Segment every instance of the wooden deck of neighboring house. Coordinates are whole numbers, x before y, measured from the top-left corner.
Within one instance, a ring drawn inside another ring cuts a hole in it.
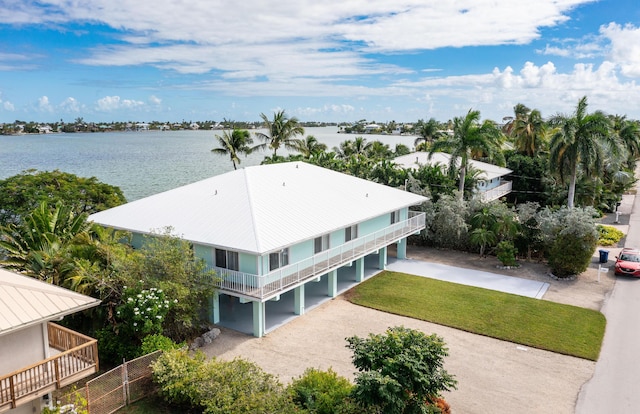
[[[4,412],[42,396],[54,390],[68,385],[97,372],[99,368],[97,340],[83,335],[56,324],[49,322],[47,326],[49,344],[51,357],[48,358],[4,376],[0,377],[0,413]]]

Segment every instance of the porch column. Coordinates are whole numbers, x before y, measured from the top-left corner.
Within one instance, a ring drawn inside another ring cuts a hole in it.
[[[355,281],[358,282],[362,282],[364,279],[364,257],[361,257],[355,261],[356,263],[355,270],[356,268],[355,274],[356,272]]]
[[[215,291],[210,299],[210,310],[209,319],[212,323],[217,324],[220,322],[220,300],[218,291]]]
[[[406,253],[407,249],[407,238],[403,238],[398,241],[397,246],[397,259],[406,259],[407,257]]]
[[[257,301],[253,301],[253,335],[258,338],[263,336],[265,332],[265,306],[263,302]]]
[[[383,271],[386,267],[387,263],[387,247],[385,246],[379,250],[379,263],[378,268]]]
[[[300,315],[304,314],[305,302],[305,285],[303,284],[294,289],[294,312],[296,315]]]
[[[328,273],[328,296],[332,297],[333,298],[337,296],[337,270],[334,270]]]

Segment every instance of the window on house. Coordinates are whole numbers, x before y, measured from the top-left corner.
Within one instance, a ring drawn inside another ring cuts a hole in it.
[[[217,267],[224,268],[232,270],[239,270],[239,257],[238,252],[229,251],[222,249],[215,249],[215,263]]]
[[[330,245],[329,241],[329,234],[328,234],[321,236],[314,239],[314,254],[316,254],[328,249],[329,249]]]
[[[270,271],[288,265],[289,261],[288,255],[289,255],[289,248],[277,252],[269,254],[269,267]]]
[[[358,226],[354,225],[349,227],[345,228],[345,242],[358,238]]]
[[[391,212],[390,224],[394,224],[399,222],[400,220],[400,212],[399,210],[397,211]]]

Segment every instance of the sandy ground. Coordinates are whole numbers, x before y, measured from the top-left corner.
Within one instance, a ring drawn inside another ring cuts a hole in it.
[[[526,347],[446,327],[356,306],[339,296],[261,338],[254,338],[227,329],[210,345],[203,349],[207,355],[228,359],[240,357],[254,361],[267,371],[277,376],[285,383],[302,374],[308,366],[324,369],[332,368],[341,375],[353,380],[354,370],[345,338],[354,335],[365,337],[370,333],[384,332],[388,327],[401,325],[439,335],[444,338],[451,354],[446,358],[445,368],[458,379],[458,389],[444,395],[455,413],[573,413],[577,396],[582,385],[594,374],[595,362]],[[542,263],[526,262],[518,269],[498,270],[496,258],[481,258],[472,254],[426,248],[408,247],[408,258],[418,259],[550,282],[550,288],[542,299],[599,310],[614,284],[613,259],[620,249],[610,248],[609,264],[611,271],[598,275],[598,250],[589,269],[573,281],[555,281],[548,276],[548,268]]]

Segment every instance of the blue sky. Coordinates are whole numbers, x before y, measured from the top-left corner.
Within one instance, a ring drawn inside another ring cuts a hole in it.
[[[343,121],[410,122],[433,117],[442,122],[465,114],[470,109],[480,110],[482,117],[499,121],[511,114],[517,102],[541,110],[543,116],[572,112],[581,96],[588,96],[589,108],[640,120],[640,6],[636,0],[451,0],[284,0],[276,1],[255,0],[0,0],[0,121],[71,122],[78,118],[95,122],[124,121],[259,120],[259,114],[281,110],[303,121]]]

